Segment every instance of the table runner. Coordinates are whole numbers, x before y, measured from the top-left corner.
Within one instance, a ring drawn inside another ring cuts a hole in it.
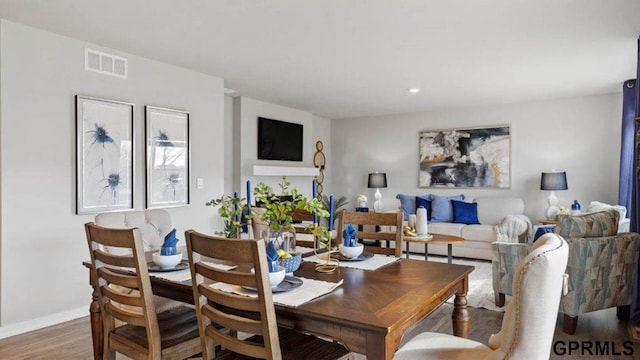
[[[296,307],[301,305],[314,299],[331,292],[342,284],[342,280],[336,283],[322,281],[318,280],[299,277],[304,283],[299,287],[286,292],[274,293],[273,298],[274,303],[277,303],[282,305]],[[257,297],[257,293],[254,291],[248,290],[236,285],[232,285],[224,283],[215,283],[210,286],[223,291],[251,297]]]
[[[339,261],[339,266],[366,270],[375,270],[388,265],[399,260],[400,258],[382,255],[374,254],[374,256],[368,259],[360,261]],[[326,263],[326,259],[324,256],[320,257],[316,255],[303,258],[303,261],[307,261],[317,263]],[[332,263],[335,263],[337,261],[332,259]]]

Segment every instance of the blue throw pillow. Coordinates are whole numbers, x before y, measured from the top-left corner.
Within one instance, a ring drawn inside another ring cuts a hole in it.
[[[408,220],[408,215],[411,214],[415,214],[416,206],[416,197],[402,194],[398,194],[397,193],[396,198],[400,200],[401,204],[401,211],[403,212],[404,216],[404,220]]]
[[[431,195],[428,195],[424,196],[419,196],[415,198],[416,202],[416,210],[421,206],[422,206],[426,209],[427,213],[427,220],[431,222]]]
[[[556,226],[555,225],[552,225],[548,226],[544,226],[538,227],[534,236],[533,242],[534,242],[543,235],[547,233],[553,233],[555,229]]]
[[[453,211],[453,223],[470,224],[480,224],[478,218],[477,203],[469,203],[462,201],[455,200],[451,200]]]
[[[437,223],[438,222],[453,222],[453,209],[451,204],[451,200],[456,200],[460,201],[464,200],[465,196],[463,194],[455,196],[447,197],[431,194],[431,222]]]

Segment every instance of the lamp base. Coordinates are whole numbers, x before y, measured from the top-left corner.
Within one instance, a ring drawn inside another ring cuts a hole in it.
[[[558,201],[558,199],[553,191],[549,194],[548,203],[549,205],[546,211],[546,218],[549,219],[555,219],[557,215],[559,209],[557,205]]]
[[[376,201],[374,203],[374,211],[377,212],[381,212],[383,208],[382,196],[379,190],[379,188],[376,189],[375,197]]]

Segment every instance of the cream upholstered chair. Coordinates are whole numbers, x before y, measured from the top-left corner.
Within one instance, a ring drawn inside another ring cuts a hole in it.
[[[503,359],[507,358],[520,359],[545,359],[549,358],[563,285],[563,277],[567,264],[569,249],[565,239],[555,234],[545,234],[532,246],[532,250],[517,267],[513,283],[514,295],[507,307],[500,332],[490,337],[488,346],[472,340],[436,333],[423,333],[416,336],[398,350],[395,356],[395,360],[412,359]]]
[[[104,213],[96,215],[94,222],[96,225],[107,228],[122,229],[138,228],[140,231],[144,248],[144,251],[159,250],[163,244],[165,236],[173,229],[171,217],[167,211],[162,209],[151,209],[150,210],[119,212]],[[118,249],[107,249],[111,254]]]
[[[99,226],[112,229],[124,229],[139,228],[144,251],[151,251],[160,249],[164,241],[165,236],[173,229],[172,220],[170,215],[166,210],[160,209],[152,209],[148,210],[120,212],[103,213],[95,216],[94,223]],[[154,303],[157,311],[161,312],[181,304],[182,303],[154,295]],[[105,249],[108,253],[116,255],[126,255],[129,251],[125,249],[106,246]],[[185,246],[185,242],[180,242],[178,246]]]

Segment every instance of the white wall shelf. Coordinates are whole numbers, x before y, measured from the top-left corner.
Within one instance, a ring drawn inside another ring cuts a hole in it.
[[[297,167],[277,166],[273,166],[253,165],[253,175],[256,176],[306,176],[313,177],[319,175],[319,169],[314,167]]]

